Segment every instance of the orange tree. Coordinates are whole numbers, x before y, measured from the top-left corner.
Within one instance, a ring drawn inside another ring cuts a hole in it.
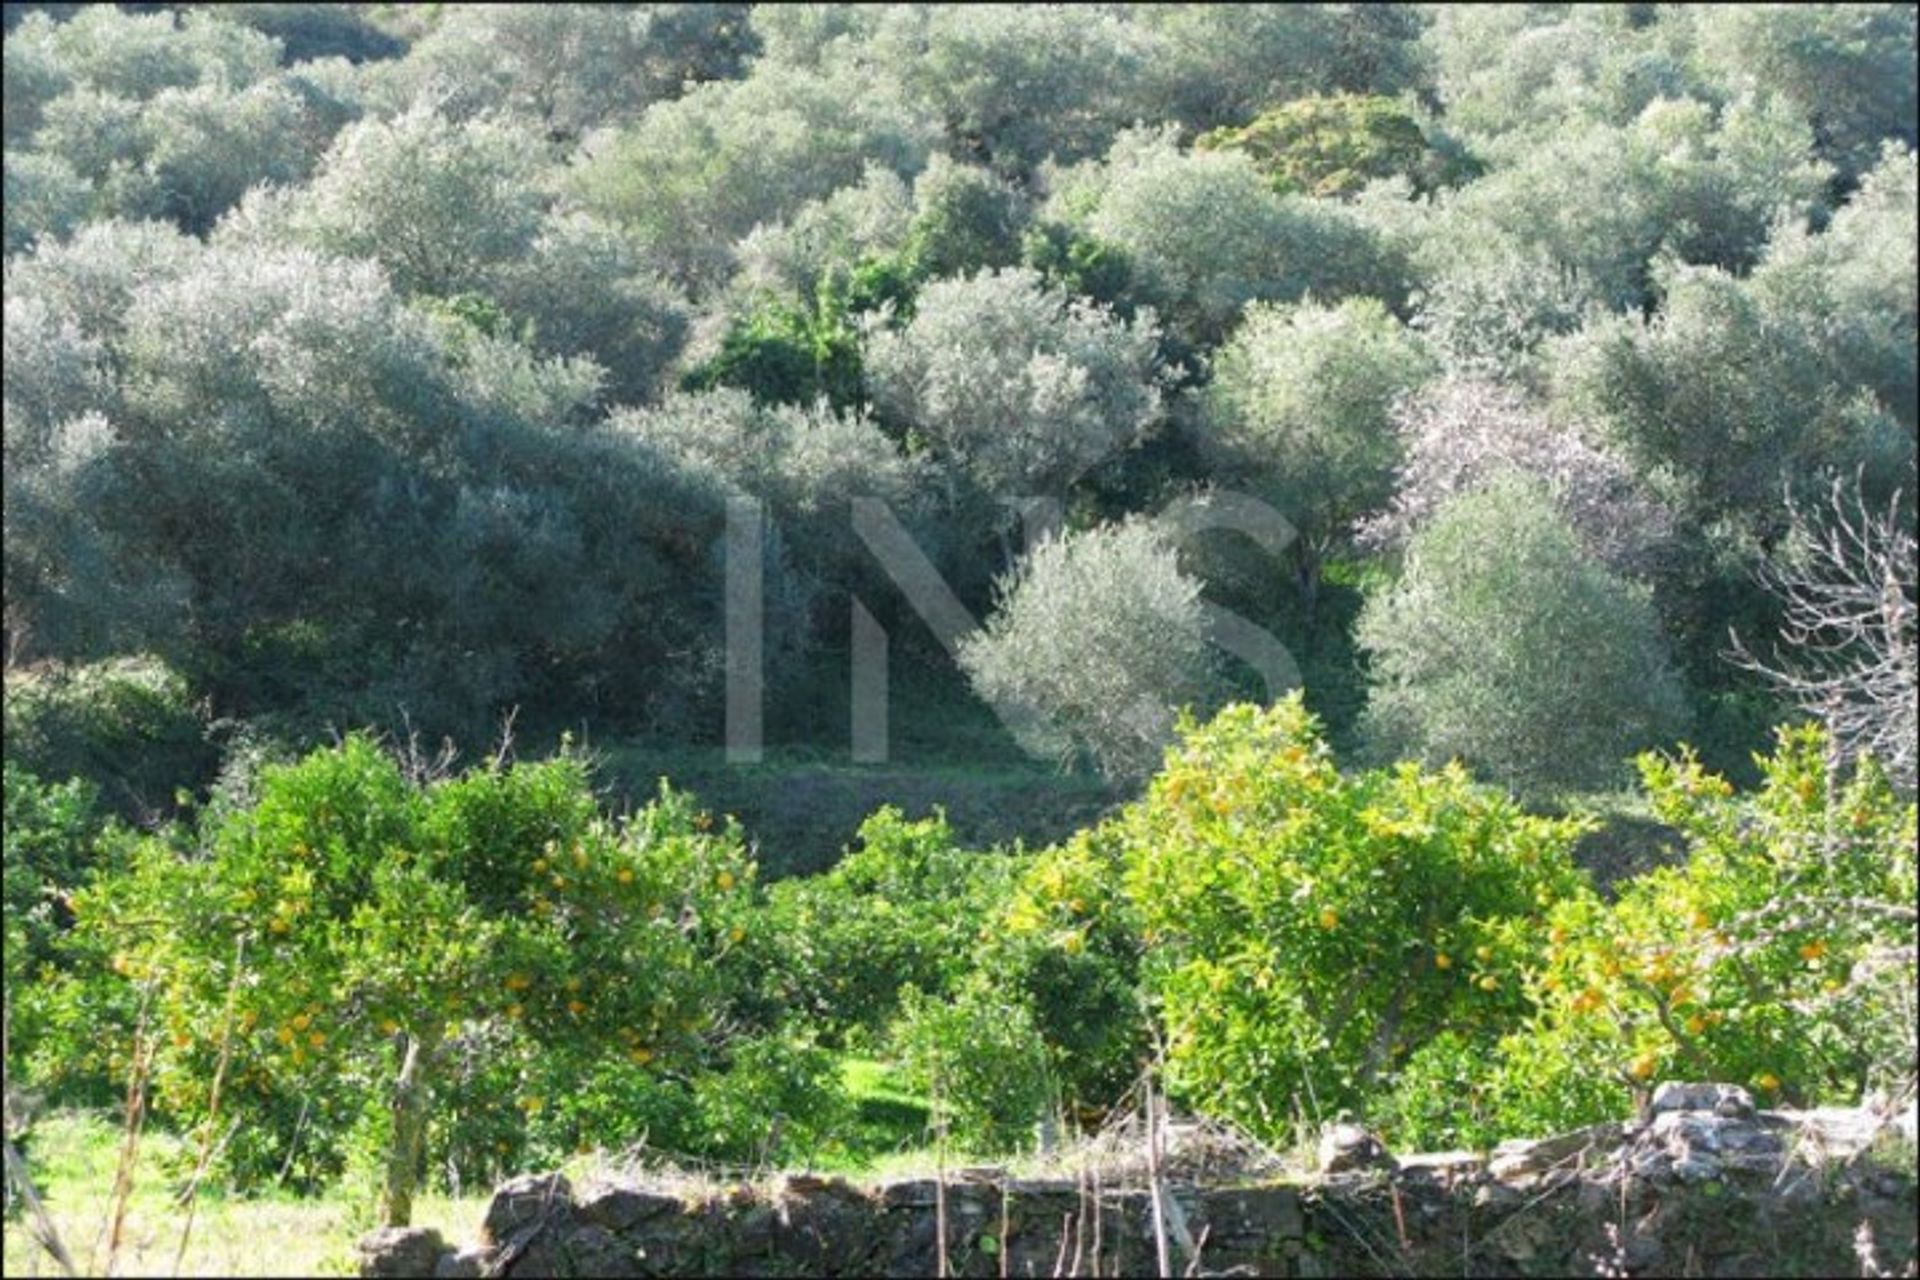
[[[1127,897],[1141,938],[1141,982],[1165,1036],[1168,1087],[1205,1111],[1231,1116],[1267,1137],[1283,1136],[1294,1118],[1369,1110],[1414,1051],[1442,1032],[1489,1046],[1528,1012],[1523,967],[1545,941],[1548,911],[1585,884],[1570,855],[1583,822],[1530,816],[1503,793],[1476,785],[1456,766],[1432,773],[1413,765],[1343,775],[1297,695],[1270,708],[1231,706],[1205,727],[1189,727],[1145,797],[1118,819]]]
[[[1915,805],[1900,798],[1871,758],[1850,770],[1836,767],[1822,731],[1809,726],[1782,730],[1757,792],[1743,796],[1690,755],[1644,757],[1639,764],[1652,810],[1685,839],[1687,858],[1630,881],[1611,905],[1589,895],[1564,902],[1552,916],[1548,942],[1532,984],[1538,1011],[1525,1030],[1507,1038],[1490,1079],[1489,1130],[1535,1131],[1619,1116],[1636,1090],[1671,1076],[1746,1083],[1764,1101],[1855,1102],[1866,1088],[1909,1088],[1914,1067]]]
[[[150,840],[127,870],[78,895],[78,943],[139,993],[141,1055],[150,1061],[157,1104],[210,1138],[219,1124],[257,1119],[284,1132],[284,1100],[295,1095],[337,1103],[373,1119],[354,1132],[379,1147],[381,1220],[407,1223],[438,1079],[475,1044],[493,1063],[520,1061],[526,1079],[548,1052],[616,1060],[630,1072],[666,1072],[697,1057],[720,997],[715,959],[743,935],[753,870],[735,830],[713,833],[685,799],[669,792],[629,820],[611,821],[598,813],[583,762],[571,755],[417,784],[371,740],[356,736],[293,764],[263,769],[252,804],[207,810],[189,842]],[[528,1092],[515,1101],[524,1114],[538,1113],[545,1100]]]

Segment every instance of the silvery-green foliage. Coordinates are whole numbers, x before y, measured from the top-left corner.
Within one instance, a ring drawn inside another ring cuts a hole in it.
[[[1457,496],[1474,490],[1507,470],[1539,480],[1588,553],[1619,573],[1635,576],[1651,570],[1675,527],[1673,512],[1642,484],[1624,459],[1587,439],[1578,429],[1553,422],[1544,407],[1510,384],[1470,377],[1451,377],[1431,383],[1395,407],[1394,424],[1402,438],[1405,457],[1390,505],[1361,524],[1362,541],[1373,548],[1401,548]]]
[[[1920,414],[1916,384],[1916,297],[1920,295],[1920,271],[1915,268],[1920,229],[1916,207],[1916,152],[1890,144],[1880,164],[1863,176],[1860,187],[1819,235],[1800,225],[1781,226],[1752,279],[1752,288],[1768,312],[1797,321],[1826,354],[1839,380],[1868,385],[1888,410],[1911,428]]]
[[[299,240],[325,252],[377,261],[400,290],[444,296],[481,288],[493,265],[522,257],[538,232],[547,199],[541,184],[544,145],[516,124],[489,118],[453,123],[418,105],[392,120],[365,119],[343,130],[308,186],[298,193],[288,212],[289,230]]]
[[[1813,127],[1822,152],[1848,174],[1857,173],[1877,163],[1883,140],[1916,143],[1916,14],[1912,4],[1843,4],[1675,6],[1676,18],[1691,24],[1697,74],[1724,87],[1729,96],[1749,93],[1777,96]]]
[[[807,203],[782,222],[755,227],[739,244],[737,286],[748,297],[771,293],[797,298],[812,297],[818,284],[831,272],[841,270],[867,256],[893,252],[903,246],[914,211],[914,192],[899,174],[881,165],[868,165],[859,182]]]
[[[1750,284],[1712,268],[1669,267],[1660,281],[1665,306],[1654,318],[1614,316],[1554,342],[1548,354],[1555,404],[1564,415],[1592,423],[1678,505],[1698,517],[1751,520],[1777,510],[1782,484],[1798,482],[1825,468],[1851,469],[1862,462],[1896,456],[1904,432],[1868,388],[1845,380],[1825,351],[1819,313],[1776,308]]]
[[[30,299],[52,308],[63,320],[71,320],[83,335],[112,344],[119,339],[136,292],[149,283],[175,278],[189,269],[202,253],[200,244],[166,223],[107,220],[82,225],[65,243],[46,243],[8,263],[5,286],[7,300]]]
[[[333,258],[304,249],[253,250],[211,250],[187,273],[142,287],[131,302],[121,346],[127,365],[128,396],[139,419],[176,438],[184,430],[211,440],[275,435],[294,425],[315,433],[351,431],[403,441],[430,424],[416,421],[412,410],[427,403],[442,379],[432,375],[439,344],[429,322],[406,311],[376,263]]]
[[[925,277],[957,275],[987,267],[1009,266],[1021,257],[1021,234],[1031,212],[1025,196],[1011,184],[987,169],[954,161],[938,152],[916,178],[913,187],[913,214],[905,247],[913,273]]]
[[[1409,543],[1400,580],[1368,601],[1358,624],[1358,640],[1370,656],[1372,681],[1365,724],[1377,751],[1437,764],[1456,759],[1488,778],[1536,796],[1567,788],[1603,788],[1625,777],[1630,754],[1667,743],[1684,722],[1684,701],[1648,591],[1617,576],[1588,554],[1541,481],[1506,472],[1445,504]]]
[[[805,204],[859,181],[871,162],[904,174],[921,167],[934,129],[904,105],[886,82],[850,68],[819,72],[761,61],[744,80],[703,83],[675,100],[655,102],[632,126],[590,145],[572,175],[572,187],[585,207],[629,231],[652,264],[683,284],[705,289],[721,283],[733,265],[733,246],[757,226],[790,217]]]
[[[780,530],[785,551],[800,572],[814,579],[848,585],[877,580],[870,557],[853,534],[850,503],[853,498],[877,499],[910,527],[921,526],[928,470],[923,462],[906,457],[865,413],[838,413],[823,402],[810,407],[761,405],[738,388],[720,387],[708,391],[672,395],[657,406],[615,414],[611,427],[729,492],[759,498]]]
[[[99,204],[115,211],[131,208],[130,196],[137,196],[141,190],[137,172],[147,144],[140,101],[83,86],[65,93],[47,104],[32,140],[34,151],[59,158],[96,187]]]
[[[9,257],[42,241],[62,239],[89,214],[93,201],[93,186],[58,156],[29,151],[7,152],[4,168],[4,249]]]
[[[1106,6],[990,4],[903,4],[887,6],[857,60],[898,78],[910,102],[943,126],[949,153],[1010,173],[1023,174],[1050,156],[1064,163],[1099,154],[1132,115],[1123,93],[1142,73],[1146,48],[1138,30],[1120,13]]]
[[[749,24],[759,43],[762,61],[815,69],[828,59],[844,56],[846,47],[869,39],[885,13],[882,5],[858,3],[818,3],[793,5],[763,4],[753,5]]]
[[[234,89],[218,82],[160,90],[145,102],[81,87],[48,103],[33,139],[36,151],[64,162],[93,187],[98,215],[171,219],[190,232],[203,233],[251,187],[260,184],[287,184],[303,180],[345,116],[343,111],[277,77]]]
[[[1317,92],[1342,91],[1391,94],[1413,87],[1421,77],[1416,41],[1422,28],[1412,6],[1393,4],[1339,5],[1297,4],[1143,4],[1127,8],[1148,39],[1148,51],[1137,87],[1127,91],[1143,119],[1178,122],[1194,133],[1247,122],[1266,108]]]
[[[35,13],[28,16],[4,41],[4,138],[10,148],[28,137],[38,128],[45,105],[71,87],[72,80],[60,67],[45,37],[46,29],[52,25],[45,14]],[[16,157],[8,155],[8,166]]]
[[[1202,419],[1202,444],[1228,474],[1252,486],[1293,524],[1308,547],[1324,548],[1344,531],[1351,520],[1387,500],[1403,444],[1391,421],[1396,403],[1432,375],[1434,365],[1422,342],[1373,299],[1353,299],[1337,304],[1257,305],[1249,307],[1239,328],[1214,358]]]
[[[114,384],[102,342],[86,333],[72,316],[38,296],[9,292],[5,300],[4,349],[9,450],[16,439],[38,448],[61,424],[111,406]]]
[[[293,184],[305,179],[328,135],[310,124],[306,102],[282,83],[267,80],[236,92],[213,86],[163,90],[142,107],[140,122],[143,135],[137,187],[121,195],[120,211],[126,215],[165,218],[196,234],[206,230],[254,184]]]
[[[1142,290],[1189,338],[1214,341],[1249,300],[1293,301],[1309,293],[1327,301],[1365,294],[1396,302],[1405,291],[1401,265],[1357,218],[1336,203],[1276,194],[1248,156],[1235,152],[1182,152],[1168,130],[1130,130],[1119,138],[1104,160],[1053,173],[1048,214],[1124,251]]]
[[[1806,218],[1823,200],[1828,170],[1812,158],[1810,133],[1774,108],[1736,102],[1718,115],[1698,102],[1660,100],[1622,128],[1598,122],[1563,127],[1551,145],[1527,149],[1511,163],[1435,203],[1446,220],[1442,244],[1493,236],[1544,255],[1559,269],[1579,274],[1603,302],[1616,309],[1640,306],[1649,298],[1649,264],[1663,249],[1687,261],[1739,268],[1752,265],[1776,220]]]
[[[138,548],[111,541],[100,526],[98,505],[106,493],[99,481],[112,466],[119,437],[102,413],[90,412],[46,429],[16,413],[10,399],[5,408],[5,502],[4,506],[5,624],[12,656],[22,659],[55,655],[65,658],[100,654],[137,644],[141,637],[178,622],[175,611],[182,600],[180,581]],[[14,317],[9,303],[9,346]]]
[[[689,322],[687,301],[672,286],[650,273],[626,237],[588,214],[549,214],[524,257],[498,265],[485,287],[514,320],[532,325],[531,341],[541,352],[592,358],[607,370],[606,396],[611,403],[639,403],[652,397],[685,341]]]
[[[1157,768],[1180,707],[1203,706],[1217,693],[1218,661],[1211,648],[1199,582],[1181,572],[1175,550],[1151,523],[1136,519],[1045,540],[999,583],[997,606],[984,627],[963,642],[958,657],[978,696],[1001,711],[1028,750],[1067,762],[1084,753],[1115,781],[1142,778]]]
[[[423,99],[450,120],[466,120],[489,112],[516,116],[554,136],[576,138],[592,128],[633,118],[652,100],[679,92],[678,66],[652,54],[650,6],[573,4],[507,3],[447,5],[440,19],[401,61],[382,67],[377,74],[381,94],[400,107]]]
[[[1690,29],[1674,7],[1651,22],[1635,22],[1625,6],[1487,5],[1451,4],[1435,7],[1424,41],[1433,66],[1438,92],[1450,124],[1487,144],[1500,135],[1514,133],[1513,150],[1523,148],[1579,120],[1626,124],[1657,98],[1712,97],[1690,68]]]
[[[1156,357],[1157,332],[1151,311],[1123,321],[1106,309],[1047,286],[1036,271],[1014,268],[933,282],[920,292],[912,321],[896,329],[877,324],[868,337],[866,368],[876,401],[889,414],[922,435],[934,452],[992,495],[1009,498],[1059,494],[1092,466],[1138,440],[1160,414],[1162,373]]]
[[[44,57],[65,81],[111,95],[142,101],[168,88],[186,88],[206,84],[237,90],[270,76],[278,69],[280,42],[252,29],[204,12],[129,14],[112,5],[86,5],[65,22],[53,22],[33,14],[6,36],[8,47],[20,41],[37,61]]]
[[[1470,376],[1525,382],[1536,381],[1539,349],[1548,338],[1576,330],[1597,300],[1578,272],[1559,263],[1541,246],[1515,243],[1506,236],[1460,237],[1436,238],[1430,271],[1422,271],[1423,286],[1415,292],[1412,326],[1424,336],[1449,369]]]

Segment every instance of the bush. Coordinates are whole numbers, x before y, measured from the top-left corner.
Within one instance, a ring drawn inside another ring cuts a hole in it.
[[[148,999],[160,1050],[154,1066],[156,1104],[179,1125],[204,1122],[210,1081],[225,1063],[227,1113],[253,1118],[271,1138],[249,1149],[260,1162],[235,1170],[250,1182],[293,1140],[285,1099],[331,1081],[341,1122],[392,1105],[381,1153],[383,1219],[406,1223],[436,1090],[483,1058],[522,1090],[541,1055],[556,1046],[600,1063],[624,1058],[629,1070],[677,1073],[703,1062],[724,1009],[715,959],[747,937],[751,866],[735,829],[715,833],[685,798],[669,793],[620,824],[599,817],[582,763],[570,755],[536,765],[492,766],[420,786],[368,739],[357,737],[291,765],[262,768],[252,808],[209,810],[199,825],[195,858],[163,839],[147,843],[128,873],[98,882],[77,899],[82,951],[100,965],[98,984],[130,983]],[[115,1042],[96,1027],[94,1044],[68,1047],[80,1067]],[[310,1132],[303,1141],[345,1158],[339,1133],[320,1143]],[[520,1093],[523,1113],[542,1111],[542,1094]]]
[[[1642,780],[1657,816],[1676,827],[1687,843],[1686,861],[1630,881],[1611,906],[1587,895],[1563,902],[1553,912],[1548,946],[1530,981],[1539,1015],[1503,1042],[1485,1087],[1490,1112],[1480,1136],[1551,1131],[1617,1117],[1654,1082],[1677,1077],[1745,1083],[1764,1104],[1853,1104],[1869,1089],[1895,1096],[1912,1087],[1916,1047],[1914,997],[1915,806],[1898,798],[1875,762],[1838,773],[1818,728],[1782,729],[1758,791],[1744,797],[1688,754],[1642,758]]]
[[[5,691],[5,730],[8,762],[46,780],[84,779],[114,809],[142,818],[171,808],[180,789],[197,790],[210,780],[219,756],[205,705],[195,699],[183,676],[157,659],[142,656],[113,659],[89,665],[9,673]]]
[[[1068,764],[1084,753],[1111,779],[1134,779],[1154,769],[1180,708],[1204,703],[1215,693],[1219,672],[1198,582],[1180,572],[1176,552],[1150,523],[1135,521],[1045,540],[999,583],[997,607],[983,628],[962,642],[958,658],[979,696],[997,709],[1029,752]]]
[[[1026,1148],[1054,1099],[1045,1051],[1026,1005],[985,980],[970,980],[948,998],[928,997],[914,987],[904,991],[901,1014],[890,1035],[912,1082],[932,1095],[935,1124],[946,1123],[954,1141],[965,1151],[991,1154]]]
[[[1204,727],[1189,725],[1145,797],[1112,822],[1113,835],[1124,851],[1125,891],[1143,943],[1143,986],[1166,1040],[1168,1089],[1188,1106],[1235,1119],[1270,1141],[1293,1137],[1295,1122],[1375,1106],[1391,1080],[1442,1032],[1488,1047],[1527,1012],[1525,973],[1545,938],[1548,912],[1584,884],[1570,857],[1582,822],[1529,816],[1503,794],[1473,785],[1457,766],[1432,774],[1411,765],[1348,775],[1337,769],[1314,721],[1296,695],[1267,710],[1238,704]]]
[[[765,929],[759,931],[759,950],[750,956],[765,995],[776,1008],[793,1010],[828,1039],[845,1043],[879,1032],[891,1021],[905,988],[912,987],[937,1000],[947,997],[967,972],[977,939],[1004,901],[1012,869],[1005,856],[958,849],[943,814],[916,821],[885,807],[862,823],[856,844],[833,869],[817,877],[781,881],[768,889]]]
[[[1358,639],[1373,657],[1366,730],[1380,753],[1406,753],[1434,764],[1453,759],[1535,797],[1558,788],[1599,788],[1618,780],[1631,753],[1661,743],[1683,723],[1686,707],[1647,591],[1615,575],[1589,556],[1540,483],[1508,472],[1447,504],[1409,544],[1401,579],[1369,601],[1358,623]]]

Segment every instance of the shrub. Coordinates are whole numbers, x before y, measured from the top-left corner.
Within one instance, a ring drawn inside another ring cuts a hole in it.
[[[781,881],[768,889],[767,926],[758,937],[764,952],[755,956],[765,994],[777,1008],[793,1009],[824,1036],[843,1042],[879,1032],[890,1022],[907,986],[938,1000],[948,996],[968,970],[976,941],[1004,900],[1012,867],[1004,856],[958,849],[943,815],[912,821],[893,808],[882,808],[862,823],[855,846],[829,871],[817,877]]]
[[[1507,473],[1447,504],[1409,544],[1401,579],[1369,601],[1358,623],[1358,637],[1373,659],[1366,727],[1377,749],[1436,762],[1457,759],[1487,776],[1535,795],[1560,787],[1603,786],[1619,777],[1629,754],[1662,741],[1682,723],[1685,706],[1648,592],[1609,571],[1586,553],[1540,482]]]
[[[84,779],[113,808],[137,817],[170,809],[179,789],[196,790],[210,779],[218,758],[207,711],[179,673],[153,657],[139,656],[112,659],[93,664],[9,673],[5,689],[5,729],[8,763],[48,780]]]
[[[1045,540],[999,583],[996,609],[984,627],[963,642],[958,657],[977,694],[996,708],[1028,751],[1067,763],[1085,753],[1112,779],[1134,779],[1152,772],[1168,739],[1178,709],[1207,701],[1220,675],[1198,582],[1180,572],[1176,553],[1151,524],[1136,520]]]
[[[1125,892],[1143,941],[1142,984],[1166,1039],[1168,1088],[1189,1106],[1237,1120],[1269,1140],[1286,1139],[1299,1119],[1368,1110],[1411,1060],[1444,1031],[1488,1047],[1527,1011],[1525,973],[1546,935],[1548,911],[1584,883],[1570,856],[1582,822],[1529,816],[1503,794],[1472,784],[1457,766],[1432,774],[1412,765],[1352,774],[1337,769],[1314,721],[1296,695],[1269,709],[1231,706],[1205,727],[1189,724],[1145,796],[1111,824],[1124,855]]]
[[[697,1065],[720,1013],[713,958],[745,938],[751,867],[735,830],[714,833],[686,800],[669,792],[623,823],[600,818],[580,760],[567,755],[538,765],[491,766],[419,787],[371,741],[357,736],[291,765],[263,768],[252,808],[206,814],[193,859],[163,839],[148,843],[129,872],[91,886],[78,902],[85,951],[151,1001],[157,1102],[179,1124],[204,1122],[210,1081],[226,1062],[228,1112],[269,1122],[285,1115],[279,1099],[331,1079],[350,1115],[391,1104],[383,1154],[382,1216],[389,1225],[407,1222],[435,1089],[477,1051],[525,1066],[547,1045],[654,1073]],[[542,1111],[542,1095],[522,1093],[522,1112]],[[274,1125],[281,1144],[295,1136]]]
[[[1054,1099],[1044,1046],[1026,1005],[986,980],[970,980],[947,998],[930,997],[911,987],[903,993],[902,1011],[890,1037],[913,1083],[932,1094],[936,1125],[945,1121],[954,1140],[964,1150],[991,1154],[1025,1148]]]
[[[1404,266],[1347,210],[1331,203],[1276,194],[1248,156],[1231,152],[1181,153],[1168,132],[1137,129],[1121,135],[1104,159],[1054,174],[1047,214],[1124,253],[1140,290],[1184,336],[1195,342],[1215,343],[1249,300],[1293,302],[1310,293],[1325,303],[1366,294],[1396,306],[1405,295]]]
[[[1763,1103],[1853,1104],[1867,1089],[1910,1090],[1915,1062],[1914,978],[1915,806],[1898,798],[1875,762],[1838,772],[1818,728],[1782,729],[1757,791],[1744,797],[1689,755],[1643,757],[1639,769],[1655,814],[1678,829],[1687,844],[1686,861],[1630,881],[1611,906],[1591,897],[1570,898],[1553,911],[1549,944],[1529,983],[1539,1015],[1504,1041],[1486,1087],[1492,1123],[1481,1133],[1542,1132],[1616,1117],[1653,1082],[1676,1077],[1744,1082]]]

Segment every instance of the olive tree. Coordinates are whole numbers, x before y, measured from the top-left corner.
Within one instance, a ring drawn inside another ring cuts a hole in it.
[[[1213,378],[1204,395],[1203,442],[1236,478],[1252,485],[1294,525],[1297,535],[1290,547],[1302,596],[1311,608],[1324,558],[1354,519],[1388,499],[1403,446],[1390,418],[1397,400],[1421,384],[1432,373],[1432,362],[1419,340],[1373,299],[1354,299],[1335,305],[1254,306],[1213,362]]]
[[[1358,639],[1372,662],[1366,729],[1376,750],[1437,763],[1456,758],[1491,778],[1537,797],[1564,788],[1604,787],[1624,778],[1630,754],[1660,744],[1683,724],[1685,705],[1648,592],[1614,574],[1587,554],[1541,482],[1507,472],[1449,502],[1409,544],[1400,580],[1367,603],[1358,625]]]
[[[1162,373],[1156,357],[1156,328],[1150,311],[1125,322],[1109,311],[1050,287],[1030,268],[1011,268],[936,282],[921,290],[912,320],[897,330],[879,327],[868,338],[867,371],[878,406],[924,436],[935,452],[993,497],[1055,496],[1101,460],[1136,441],[1160,414]]]
[[[1237,152],[1181,152],[1168,131],[1134,130],[1122,135],[1104,159],[1052,174],[1048,214],[1123,252],[1133,267],[1140,291],[1192,340],[1213,343],[1249,300],[1295,301],[1310,292],[1324,301],[1369,294],[1396,303],[1406,290],[1401,267],[1357,218],[1333,203],[1277,194],[1250,158]]]
[[[997,607],[983,628],[962,642],[958,658],[976,693],[1002,713],[1028,750],[1069,763],[1084,752],[1111,780],[1144,778],[1158,765],[1181,708],[1205,703],[1217,693],[1218,661],[1212,650],[1199,582],[1180,571],[1176,551],[1150,522],[1135,520],[1044,540],[999,582]]]
[[[570,186],[585,208],[626,229],[654,265],[682,284],[710,290],[729,273],[735,243],[759,225],[788,217],[808,202],[858,181],[869,162],[905,173],[920,167],[932,137],[931,125],[900,102],[887,83],[857,70],[818,72],[762,62],[746,79],[703,83],[677,99],[653,103],[631,126],[590,147],[570,175]]]
[[[542,146],[522,128],[490,118],[454,124],[421,105],[391,120],[367,119],[344,130],[310,184],[294,196],[285,214],[291,236],[328,253],[379,262],[399,290],[444,296],[480,288],[490,267],[523,256],[538,233],[546,200],[540,182]]]

